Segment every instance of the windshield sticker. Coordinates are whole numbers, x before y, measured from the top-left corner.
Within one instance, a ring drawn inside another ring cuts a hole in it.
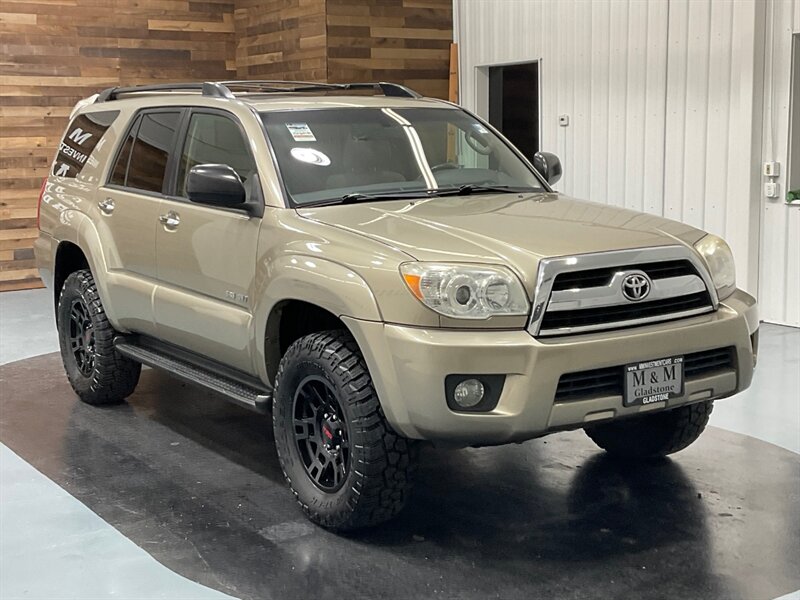
[[[329,166],[331,162],[330,158],[323,153],[315,149],[309,148],[296,147],[291,149],[290,153],[292,157],[299,161],[318,166]]]
[[[286,126],[293,138],[297,142],[313,142],[317,141],[313,133],[306,123],[287,123]]]

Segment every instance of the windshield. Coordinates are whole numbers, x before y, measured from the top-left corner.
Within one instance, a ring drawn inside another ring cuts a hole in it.
[[[480,191],[544,191],[538,178],[503,141],[467,113],[456,109],[430,108],[397,109],[383,108],[344,108],[261,113],[262,118],[274,150],[286,189],[297,206],[348,200],[363,195],[370,200],[397,195],[404,197],[422,197],[446,190],[452,193],[462,189],[469,193]]]

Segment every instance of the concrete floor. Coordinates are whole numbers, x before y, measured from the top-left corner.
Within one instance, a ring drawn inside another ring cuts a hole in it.
[[[182,600],[231,599],[231,597],[181,576],[163,565],[80,501],[22,459],[4,444],[0,442],[0,600],[32,599],[40,600],[63,599],[86,600],[113,598],[136,600],[159,599]],[[0,365],[58,351],[52,296],[48,289],[0,293]],[[4,378],[0,375],[0,401],[5,405],[7,392]],[[0,426],[4,425],[6,414],[0,409]]]
[[[4,367],[0,381],[2,442],[0,446],[0,598],[194,598],[331,597],[347,583],[335,569],[346,555],[365,571],[355,577],[355,596],[443,596],[448,597],[577,596],[771,598],[798,587],[798,459],[788,451],[800,453],[800,330],[763,324],[759,368],[751,390],[716,404],[711,428],[696,445],[646,475],[613,468],[577,431],[506,448],[430,453],[422,469],[421,493],[394,526],[343,539],[312,527],[296,513],[281,483],[273,453],[258,423],[238,409],[192,392],[184,403],[163,400],[190,393],[160,372],[146,372],[127,412],[91,409],[77,403],[67,388],[56,355]],[[50,293],[39,290],[0,294],[0,364],[57,351]],[[385,586],[390,573],[402,575],[404,587]],[[506,504],[523,531],[515,530],[501,506]],[[152,490],[169,491],[168,497],[151,497]],[[464,463],[474,472],[454,475]],[[223,471],[225,483],[208,484]],[[240,554],[219,548],[233,543]]]

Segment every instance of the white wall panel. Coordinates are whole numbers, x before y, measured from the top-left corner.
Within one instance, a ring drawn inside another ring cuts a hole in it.
[[[788,60],[790,49],[789,29],[800,28],[800,0],[593,0],[454,0],[459,14],[456,32],[459,43],[462,104],[487,117],[488,95],[487,66],[540,59],[540,146],[560,154],[566,173],[558,188],[565,193],[674,218],[725,236],[734,250],[740,287],[756,293],[759,279],[759,233],[763,216],[764,232],[782,228],[781,232],[764,237],[761,284],[763,314],[766,319],[797,324],[800,249],[797,222],[800,211],[775,203],[762,212],[761,146],[766,85],[777,86],[776,112],[781,111],[779,98],[785,98],[785,117],[774,125],[777,130],[788,132]],[[777,83],[764,74],[767,18],[786,34],[775,41]],[[787,136],[774,147],[785,164]],[[558,127],[558,114],[570,114],[570,127]],[[768,275],[764,261],[775,261]],[[781,278],[780,294],[772,293]]]
[[[784,205],[783,199],[768,199],[763,197],[763,209],[760,296],[762,313],[765,319],[800,326],[800,207]],[[780,191],[783,198],[787,190],[788,180],[790,92],[790,77],[792,54],[792,36],[794,32],[800,33],[800,0],[777,0],[767,9],[765,77],[764,86],[763,156],[765,161],[773,160],[781,163]]]
[[[726,238],[734,251],[739,285],[751,292],[757,292],[760,178],[758,142],[761,125],[760,73],[763,67],[763,35],[757,35],[759,22],[763,30],[764,3],[759,0],[741,0],[734,2],[715,0],[671,0],[669,4],[667,84],[665,134],[664,215],[704,229]]]
[[[462,104],[486,117],[488,113],[488,83],[485,66],[540,60],[541,98],[541,146],[560,155],[566,172],[558,187],[566,193],[623,206],[661,213],[663,201],[664,104],[666,79],[666,0],[619,2],[480,0],[457,0],[460,26],[456,32],[459,40]],[[570,114],[570,127],[558,127],[558,114]]]

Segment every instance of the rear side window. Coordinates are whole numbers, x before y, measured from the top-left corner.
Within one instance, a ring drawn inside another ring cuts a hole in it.
[[[142,117],[139,117],[131,128],[121,149],[117,157],[109,182],[117,185],[124,186],[126,182],[127,171],[134,140]]]
[[[141,114],[134,124],[119,153],[109,182],[114,184],[149,192],[162,192],[170,151],[180,118],[180,111],[174,112],[155,112]]]
[[[91,164],[91,155],[110,126],[119,115],[119,111],[104,111],[81,114],[74,118],[70,123],[60,144],[55,161],[53,165],[52,176],[75,178],[84,168],[86,164]]]

